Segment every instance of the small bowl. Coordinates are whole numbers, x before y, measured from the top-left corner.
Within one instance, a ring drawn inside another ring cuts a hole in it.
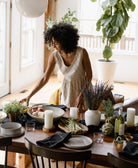
[[[7,122],[1,125],[1,134],[6,135],[12,135],[17,134],[21,132],[22,125],[20,123],[12,122]]]
[[[7,116],[7,114],[5,112],[1,111],[0,114],[0,122],[2,122]]]

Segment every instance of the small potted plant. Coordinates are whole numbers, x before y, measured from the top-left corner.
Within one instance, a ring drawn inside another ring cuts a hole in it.
[[[9,117],[9,120],[15,122],[13,121],[17,121],[19,116],[20,115],[24,113],[25,107],[26,106],[24,106],[20,103],[18,101],[14,100],[14,101],[6,105],[5,104],[4,110],[5,114],[6,112]]]
[[[110,124],[114,125],[115,119],[114,111],[114,107],[111,100],[110,99],[109,97],[105,102],[104,100],[104,103],[102,105],[102,109],[104,113],[105,118],[105,122],[108,123],[112,123]]]
[[[93,125],[98,126],[100,122],[101,117],[101,113],[98,109],[102,101],[107,99],[111,93],[112,87],[110,86],[106,83],[100,82],[96,82],[96,83],[93,88],[89,86],[92,86],[88,84],[87,87],[83,88],[83,90],[82,90],[84,98],[86,102],[86,104],[88,108],[88,109],[85,113],[85,119],[86,125]]]
[[[111,85],[112,84],[114,75],[115,73],[116,65],[116,61],[110,59],[112,56],[112,49],[115,43],[119,43],[128,25],[129,19],[130,18],[129,15],[128,11],[130,10],[133,12],[135,9],[135,5],[132,0],[102,0],[101,2],[101,6],[103,13],[96,23],[96,30],[99,31],[102,29],[103,40],[102,38],[102,40],[105,45],[103,52],[103,59],[98,59],[97,66],[98,64],[98,79],[105,82],[105,81],[109,81]],[[96,0],[90,0],[93,2],[98,1]]]
[[[102,103],[102,107],[105,117],[105,118],[112,117],[114,114],[114,110],[112,102],[109,97],[106,101],[104,101],[103,105]]]

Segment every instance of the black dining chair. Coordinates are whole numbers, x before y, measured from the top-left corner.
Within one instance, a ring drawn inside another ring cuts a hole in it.
[[[108,158],[107,159],[109,163],[112,167],[113,168],[138,168],[138,164],[133,162],[131,162],[129,161],[115,156],[110,153],[108,153]]]
[[[4,165],[0,164],[0,168],[13,168],[15,167],[7,166],[8,152],[8,146],[11,145],[12,145],[12,138],[10,137],[3,137],[1,138],[0,139],[0,147],[4,147],[5,151],[5,160]]]
[[[33,167],[34,168],[39,168],[41,163],[43,168],[45,167],[44,160],[45,157],[46,159],[47,157],[48,161],[49,168],[51,168],[51,160],[55,160],[56,164],[56,168],[60,167],[59,166],[58,162],[60,161],[64,161],[64,168],[66,168],[67,164],[68,161],[73,162],[72,167],[75,168],[75,161],[82,161],[83,163],[83,168],[87,168],[86,167],[87,160],[91,158],[91,151],[61,151],[54,149],[42,147],[32,143],[26,137],[25,140],[25,145],[29,152],[31,159]],[[42,159],[38,159],[38,156],[42,157],[40,158]]]

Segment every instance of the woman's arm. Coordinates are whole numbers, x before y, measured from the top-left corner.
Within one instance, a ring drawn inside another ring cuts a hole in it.
[[[90,60],[87,52],[86,49],[83,49],[83,63],[85,71],[86,79],[86,81],[91,82],[92,78],[92,69]]]
[[[26,101],[27,105],[28,105],[30,98],[40,90],[48,81],[54,69],[56,62],[55,64],[54,54],[52,53],[49,58],[48,61],[47,69],[46,70],[43,76],[39,81],[35,87],[29,95],[25,98],[20,101],[21,102]]]
[[[92,78],[92,69],[91,64],[88,53],[87,53],[86,49],[83,49],[83,61],[82,62],[84,66],[85,72],[86,84],[88,83],[86,82],[91,82]],[[78,96],[76,101],[76,105],[79,109],[80,112],[83,112],[83,108],[84,104],[83,105],[84,101],[83,98],[83,94],[84,93],[80,92],[79,96]]]

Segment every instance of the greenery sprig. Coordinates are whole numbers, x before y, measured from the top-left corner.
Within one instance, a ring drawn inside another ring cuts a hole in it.
[[[4,108],[4,112],[8,114],[10,113],[11,114],[20,114],[24,113],[24,111],[26,107],[22,105],[22,104],[15,100],[9,104],[7,104]]]
[[[55,24],[59,23],[59,22],[63,23],[67,23],[72,24],[75,28],[76,26],[76,22],[77,24],[78,20],[75,16],[76,11],[71,11],[70,7],[69,9],[68,7],[68,12],[66,13],[65,14],[61,19],[61,20],[58,21],[54,19],[53,20],[51,16],[50,15],[48,21],[46,21],[47,29],[50,28]]]
[[[110,117],[113,116],[114,112],[114,110],[113,106],[112,101],[108,98],[102,105],[103,110],[106,116],[106,117]]]

